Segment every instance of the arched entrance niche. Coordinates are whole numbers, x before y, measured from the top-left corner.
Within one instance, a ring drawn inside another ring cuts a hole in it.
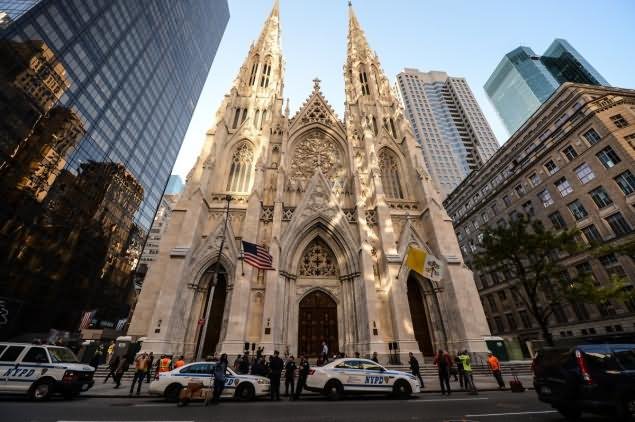
[[[299,307],[298,350],[298,355],[302,354],[313,357],[318,355],[321,351],[321,345],[324,340],[329,348],[329,355],[339,352],[338,343],[338,333],[337,304],[328,294],[318,289],[316,289],[307,294],[300,302]]]
[[[426,303],[424,292],[420,282],[415,273],[411,271],[407,280],[407,294],[414,336],[418,344],[419,349],[424,356],[432,356],[435,352],[433,345],[432,336],[429,322],[430,318]]]
[[[205,293],[205,299],[203,303],[202,316],[198,322],[199,328],[198,344],[197,349],[202,348],[200,355],[204,357],[209,355],[213,355],[220,340],[223,325],[225,309],[227,300],[227,272],[222,265],[213,265],[204,275],[209,281],[206,283],[208,287]],[[214,273],[218,267],[218,275],[214,279]],[[205,314],[209,306],[209,315]],[[208,319],[207,326],[205,328],[205,320]]]

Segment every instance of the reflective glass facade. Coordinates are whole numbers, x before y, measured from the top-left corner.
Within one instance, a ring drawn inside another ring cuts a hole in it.
[[[95,311],[93,321],[107,327],[126,317],[135,294],[130,274],[136,266],[142,247],[229,18],[227,0],[163,0],[53,1],[0,0],[0,8],[11,20],[0,32],[0,312],[9,320],[0,327],[0,339],[25,331],[44,331],[50,328],[77,330],[83,312]]]
[[[563,82],[573,82],[608,86],[608,82],[565,40],[556,38],[542,56],[538,56],[533,50],[527,47],[520,47],[505,55],[484,86],[485,90],[510,134],[514,133]]]

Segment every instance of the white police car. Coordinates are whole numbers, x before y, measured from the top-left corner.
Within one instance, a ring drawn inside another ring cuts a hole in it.
[[[39,345],[24,343],[0,343],[0,393],[13,393],[28,394],[33,400],[47,400],[52,394],[61,393],[66,398],[71,398],[76,395],[91,388],[94,384],[93,377],[95,369],[90,366],[80,363],[72,351],[65,347],[46,345]]]
[[[167,400],[177,402],[178,398],[181,389],[191,383],[201,383],[206,387],[212,387],[213,383],[213,370],[216,362],[194,362],[168,372],[159,373],[159,379],[154,381],[150,384],[149,391],[152,394],[164,396]],[[232,370],[228,368],[226,372],[226,379],[222,397],[232,397],[241,401],[248,401],[260,396],[268,395],[270,390],[270,381],[266,377],[237,374]]]
[[[354,393],[381,393],[395,395],[402,398],[408,397],[413,393],[420,393],[420,382],[412,375],[405,372],[388,370],[371,360],[355,358],[345,358],[336,360],[320,367],[311,367],[306,382],[306,390],[322,393],[333,400],[339,399],[343,394]]]

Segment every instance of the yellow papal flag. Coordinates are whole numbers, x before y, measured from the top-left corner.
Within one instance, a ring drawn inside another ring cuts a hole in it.
[[[425,266],[427,254],[425,250],[409,245],[408,249],[405,262],[407,267],[413,270],[422,275],[426,276],[425,270]]]

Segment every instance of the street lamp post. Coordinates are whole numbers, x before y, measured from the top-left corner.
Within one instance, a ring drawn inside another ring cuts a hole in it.
[[[217,283],[221,257],[224,246],[229,217],[230,203],[232,199],[231,195],[226,195],[225,199],[227,203],[225,213],[225,220],[220,245],[211,280],[208,286],[204,318],[204,322],[199,337],[199,341],[197,345],[196,359],[201,360],[202,358],[204,343],[207,333],[209,322],[212,303],[211,296],[212,296],[211,291],[212,286],[216,286]]]

